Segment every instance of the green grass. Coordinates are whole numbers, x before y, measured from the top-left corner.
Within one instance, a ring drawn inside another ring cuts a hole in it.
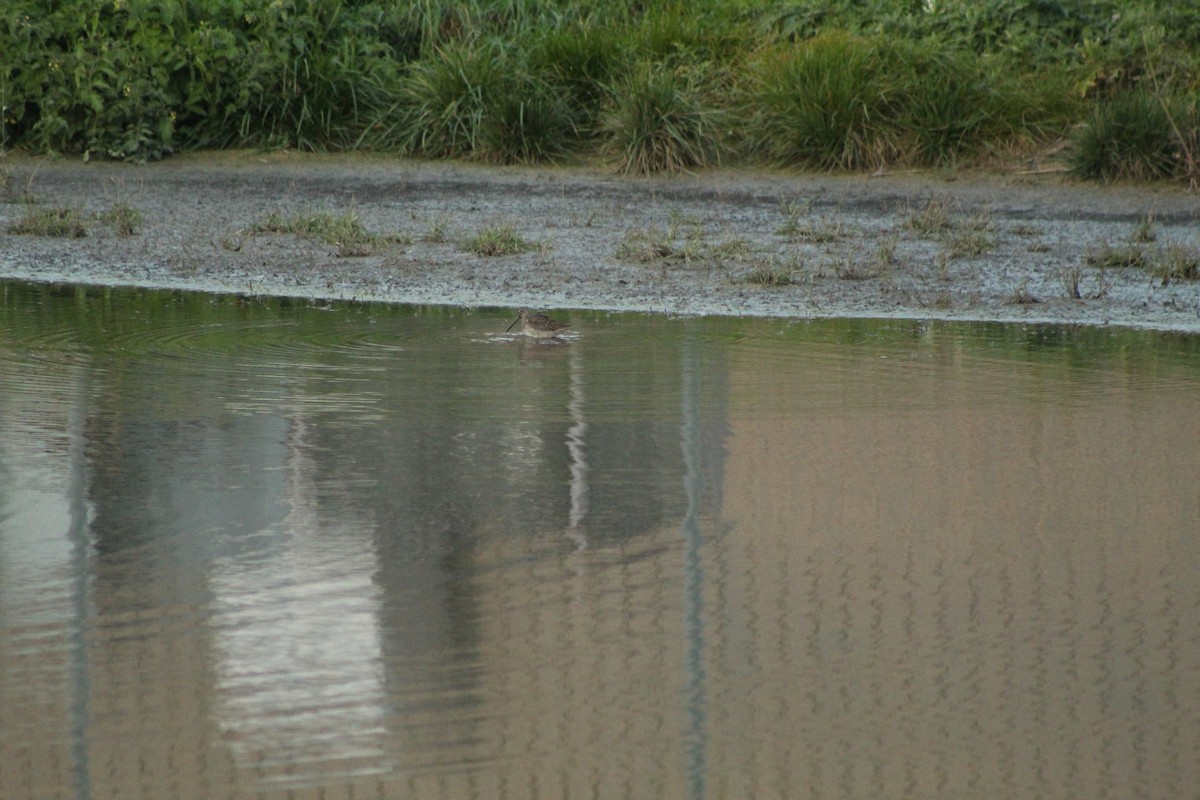
[[[393,141],[405,152],[436,157],[471,155],[478,150],[485,111],[494,91],[503,79],[501,53],[498,43],[475,44],[467,42],[449,44],[435,50],[409,67],[399,86],[399,116]]]
[[[721,128],[723,119],[721,111],[710,104],[705,75],[696,71],[643,62],[615,86],[601,121],[601,128],[608,152],[616,159],[619,169],[625,173],[643,174],[700,168],[719,163],[723,144]]]
[[[385,235],[372,232],[365,227],[354,210],[338,213],[327,211],[305,211],[287,217],[274,211],[248,227],[245,232],[252,234],[287,234],[335,246],[339,256],[359,256],[370,255],[377,246],[388,244],[406,244],[410,240],[405,235]]]
[[[114,231],[121,236],[132,236],[140,232],[143,225],[143,218],[140,211],[134,207],[119,203],[114,203],[110,209],[98,215],[98,220],[113,227]]]
[[[83,215],[79,210],[68,207],[32,207],[19,219],[7,225],[7,230],[10,234],[68,238],[81,238],[87,235],[87,229]]]
[[[467,251],[478,255],[491,257],[514,255],[541,249],[538,244],[524,237],[511,224],[498,224],[484,228],[465,241],[463,246]]]
[[[536,76],[518,74],[503,82],[495,89],[480,125],[478,148],[485,158],[502,164],[548,162],[561,159],[570,153],[578,141],[581,118],[560,93],[558,87]]]
[[[825,169],[861,169],[876,166],[889,158],[895,137],[887,118],[887,66],[867,41],[839,33],[829,33],[795,46],[785,45],[763,51],[751,66],[746,90],[748,107],[755,118],[749,136],[751,149],[765,160],[785,165],[802,165]]]
[[[1172,115],[1194,128],[1200,120],[1200,115],[1193,119],[1182,103],[1177,102],[1169,104],[1149,91],[1124,91],[1097,105],[1074,136],[1070,159],[1071,168],[1077,176],[1109,182],[1119,180],[1149,180],[1167,178],[1181,173],[1182,169],[1178,142],[1173,128]]]

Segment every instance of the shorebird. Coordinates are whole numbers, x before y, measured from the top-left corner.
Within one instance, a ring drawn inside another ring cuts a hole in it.
[[[518,321],[522,322],[522,331],[525,335],[537,338],[553,338],[568,330],[569,326],[544,314],[531,311],[529,308],[519,308],[518,313],[518,318],[511,323],[506,332],[510,331]]]

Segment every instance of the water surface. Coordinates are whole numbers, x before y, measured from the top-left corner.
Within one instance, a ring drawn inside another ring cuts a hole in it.
[[[1116,330],[870,321],[800,322],[564,313],[578,333],[551,344],[503,334],[509,313],[0,284],[0,798],[406,797],[1200,798],[1200,342],[1194,337]]]

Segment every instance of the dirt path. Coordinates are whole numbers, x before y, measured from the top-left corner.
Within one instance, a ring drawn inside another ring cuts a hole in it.
[[[1200,253],[1200,198],[1173,187],[1098,187],[1073,184],[1057,177],[815,176],[733,171],[665,179],[622,178],[586,169],[509,169],[376,158],[225,153],[180,157],[149,166],[37,161],[10,156],[0,162],[0,277],[413,303],[634,310],[688,314],[889,317],[1068,322],[1200,331],[1200,281],[1170,280],[1141,267],[1097,268],[1087,256],[1137,254],[1161,268]],[[273,212],[285,219],[318,212],[357,215],[367,230],[397,239],[347,249],[294,235],[250,232]],[[74,207],[87,217],[88,235],[75,239],[11,234],[7,226],[29,212],[29,196],[41,207]],[[510,229],[536,247],[518,256],[481,256],[469,251],[464,242],[489,227]],[[125,237],[97,217],[117,206],[136,207],[144,220],[140,232]]]

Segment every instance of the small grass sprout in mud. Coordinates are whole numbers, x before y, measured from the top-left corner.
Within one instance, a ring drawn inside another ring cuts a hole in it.
[[[737,260],[749,255],[753,250],[751,243],[746,239],[738,237],[720,241],[703,247],[703,255],[716,260],[722,260],[726,259]]]
[[[676,230],[664,232],[656,228],[631,230],[626,233],[617,247],[616,254],[618,258],[643,263],[671,260],[691,261],[702,254],[702,246],[694,236],[681,243],[677,242]]]
[[[421,237],[422,241],[433,244],[442,244],[450,242],[453,238],[452,225],[448,218],[443,216],[438,218],[428,225],[425,232]]]
[[[896,264],[896,250],[898,243],[898,237],[894,234],[886,237],[877,245],[874,256],[878,268],[882,271],[887,269]]]
[[[803,222],[794,217],[789,217],[775,232],[779,235],[784,236],[790,241],[797,243],[811,243],[816,244],[833,242],[845,238],[848,234],[848,228],[844,223],[823,218],[817,221]]]
[[[1130,236],[1129,241],[1136,244],[1144,244],[1154,242],[1157,238],[1157,232],[1154,227],[1155,215],[1151,212],[1141,219]]]
[[[796,282],[794,276],[800,270],[789,265],[780,264],[774,258],[756,267],[745,276],[744,282],[769,287],[782,287],[791,285]]]
[[[97,219],[103,223],[111,225],[117,234],[121,236],[132,236],[139,232],[143,224],[143,219],[139,209],[120,203],[114,203],[110,209],[98,215]]]
[[[869,280],[882,277],[889,272],[891,264],[880,257],[887,254],[881,251],[876,253],[874,258],[867,261],[856,261],[849,257],[840,257],[834,261],[834,270],[838,278],[845,280]]]
[[[1059,278],[1068,297],[1077,300],[1084,300],[1101,299],[1106,296],[1112,287],[1112,279],[1104,269],[1097,272],[1097,279],[1095,288],[1086,292],[1081,288],[1085,272],[1083,264],[1066,265],[1060,270]]]
[[[24,216],[6,226],[10,234],[68,238],[81,238],[87,235],[87,229],[81,212],[76,209],[67,207],[32,207]]]
[[[30,172],[22,181],[18,181],[8,166],[0,162],[0,198],[5,202],[16,203],[35,204],[37,199],[33,192],[33,185],[36,174],[36,170]],[[0,155],[4,150],[0,149]],[[4,127],[0,123],[0,128]]]
[[[1003,301],[1007,305],[1028,305],[1042,302],[1030,292],[1028,286],[1028,279],[1013,290],[1013,292]]]
[[[995,239],[983,231],[967,229],[956,233],[950,236],[946,244],[946,251],[951,258],[957,258],[964,257],[969,258],[981,256],[991,250],[996,244]]]
[[[948,198],[934,197],[928,201],[924,207],[916,210],[910,208],[905,225],[917,235],[923,237],[932,237],[943,233],[953,228],[953,214],[952,203]]]
[[[498,224],[486,227],[464,242],[464,248],[468,251],[477,255],[492,257],[514,255],[544,248],[540,245],[527,239],[517,232],[514,226],[509,224]]]

